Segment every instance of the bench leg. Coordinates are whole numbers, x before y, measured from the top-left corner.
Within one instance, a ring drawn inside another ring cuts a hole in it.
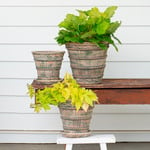
[[[100,143],[100,150],[107,150],[107,147],[106,143]]]
[[[66,144],[66,150],[72,150],[72,144]]]

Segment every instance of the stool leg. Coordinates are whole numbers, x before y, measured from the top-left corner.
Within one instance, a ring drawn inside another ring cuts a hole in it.
[[[107,147],[106,143],[100,143],[100,150],[107,150]]]
[[[66,150],[72,150],[72,144],[66,144]]]

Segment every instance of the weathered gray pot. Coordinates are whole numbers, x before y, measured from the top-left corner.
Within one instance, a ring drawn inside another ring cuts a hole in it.
[[[105,66],[106,62],[107,54],[107,50],[103,50],[101,49],[95,44],[87,42],[81,44],[79,43],[68,43],[67,42],[66,47],[69,53],[70,62],[74,78],[76,79],[78,83],[87,84],[94,84],[101,83],[103,76]],[[105,45],[108,47],[108,44]]]
[[[78,111],[69,103],[59,104],[59,109],[63,125],[63,128],[64,130],[62,134],[64,135],[62,136],[69,137],[77,138],[80,137],[86,137],[90,135],[91,133],[89,129],[90,123],[92,117],[93,109],[95,107],[90,107],[86,113],[83,109],[81,109]]]
[[[65,52],[63,51],[36,51],[32,52],[34,59],[37,71],[37,75],[38,75],[37,81],[40,81],[38,82],[46,84],[52,83],[56,81],[56,83],[59,79],[60,81],[59,75],[62,62],[63,58]]]

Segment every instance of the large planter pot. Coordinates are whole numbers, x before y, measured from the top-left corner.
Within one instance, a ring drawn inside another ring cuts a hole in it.
[[[66,45],[69,55],[71,67],[74,78],[76,79],[78,83],[89,84],[96,84],[101,83],[103,76],[106,60],[107,54],[107,50],[103,50],[101,49],[95,44],[87,42],[83,42],[85,43],[67,43]],[[108,47],[108,45],[106,42],[106,46]]]
[[[38,81],[41,85],[42,83],[45,84],[49,84],[54,83],[60,80],[59,75],[62,62],[63,58],[65,52],[63,51],[36,51],[32,52],[34,59],[36,67],[37,73],[38,78],[37,79],[37,83]]]
[[[76,138],[81,137],[86,137],[90,135],[91,133],[89,129],[90,123],[92,116],[93,111],[93,107],[90,107],[86,113],[83,109],[81,109],[78,111],[69,103],[59,104],[59,109],[63,125],[63,128],[64,130],[62,134],[63,136],[68,137]]]

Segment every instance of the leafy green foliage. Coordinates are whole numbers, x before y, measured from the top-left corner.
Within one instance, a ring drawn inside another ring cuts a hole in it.
[[[117,9],[117,6],[109,6],[104,12],[100,12],[98,8],[96,7],[91,8],[91,9],[86,11],[78,10],[79,15],[69,14],[67,14],[65,19],[61,22],[60,22],[59,26],[60,30],[57,37],[55,38],[60,45],[65,44],[69,42],[75,42],[80,43],[87,42],[91,42],[96,44],[101,48],[105,50],[107,49],[106,44],[107,43],[109,43],[113,45],[117,51],[119,51],[118,50],[115,44],[114,39],[118,41],[119,43],[121,42],[117,39],[119,38],[113,38],[115,37],[114,34],[115,32],[121,24],[121,23],[117,21],[113,22],[111,20],[111,16],[112,18],[114,14],[116,9]],[[104,45],[105,42],[105,47]]]
[[[35,94],[35,90],[34,89],[31,85],[27,84],[28,92],[27,93],[31,99],[32,98],[33,98]]]
[[[70,101],[73,106],[75,106],[76,110],[78,110],[81,108],[85,110],[86,111],[88,110],[89,106],[93,106],[94,101],[97,101],[97,97],[95,93],[91,90],[86,89],[81,87],[80,86],[76,81],[70,74],[66,74],[63,81],[53,84],[53,86],[49,88],[50,87],[47,87],[41,90],[38,90],[35,94],[35,92],[33,93],[34,88],[30,85],[28,85],[28,93],[31,98],[36,97],[36,104],[34,104],[35,110],[35,112],[40,112],[42,109],[47,110],[51,109],[51,107],[49,106],[53,105],[57,106],[62,103],[64,103]],[[33,96],[30,96],[31,95]]]

